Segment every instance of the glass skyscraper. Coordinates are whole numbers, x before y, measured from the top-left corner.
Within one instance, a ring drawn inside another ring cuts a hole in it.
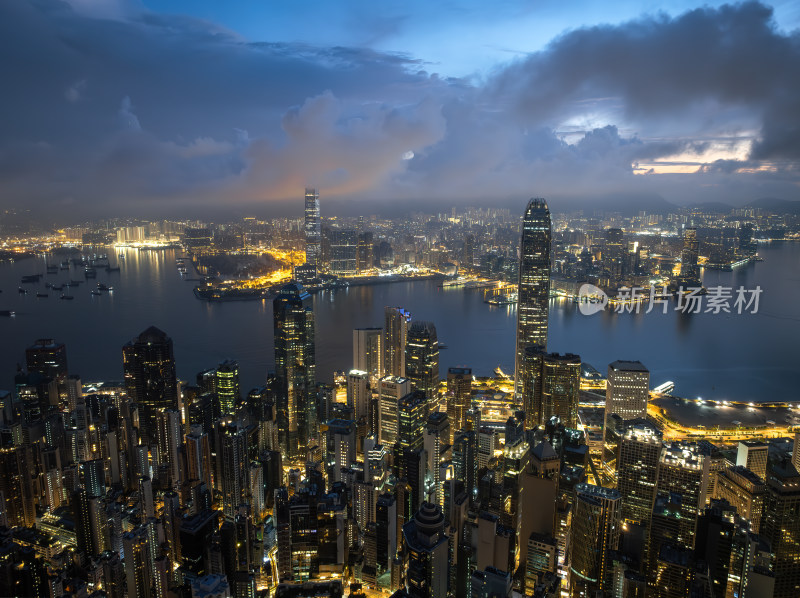
[[[311,188],[305,188],[305,222],[304,227],[306,243],[306,263],[311,265],[318,266],[321,250],[321,230],[320,213],[319,194],[317,189]]]
[[[301,450],[308,446],[308,441],[315,436],[316,424],[316,408],[315,320],[310,296],[300,284],[290,283],[283,287],[273,303],[276,380],[278,385],[277,394],[277,417],[280,443],[289,459],[299,458]]]
[[[548,307],[550,284],[550,265],[551,221],[550,212],[544,199],[534,198],[529,201],[523,220],[520,249],[519,280],[515,366],[515,383],[517,394],[521,392],[521,373],[525,348],[530,345],[535,345],[544,351],[547,345],[548,317]]]

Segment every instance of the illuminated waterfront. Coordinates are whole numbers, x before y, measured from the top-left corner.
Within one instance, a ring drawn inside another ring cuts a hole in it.
[[[13,364],[22,360],[24,348],[37,337],[55,337],[67,344],[71,370],[82,372],[84,380],[121,378],[120,347],[152,322],[173,336],[180,377],[193,382],[195,373],[229,357],[239,360],[244,389],[261,384],[273,358],[271,302],[265,301],[210,304],[192,297],[193,281],[182,280],[176,268],[176,251],[140,251],[125,248],[120,273],[98,271],[98,278],[71,290],[74,301],[60,301],[55,291],[46,300],[34,297],[45,283],[84,277],[74,269],[43,277],[40,285],[28,285],[28,295],[17,294],[21,276],[46,270],[40,258],[0,264],[0,310],[15,310],[17,317],[0,319],[0,331],[6,340],[0,347],[2,362]],[[651,369],[653,386],[672,379],[676,384],[676,395],[712,399],[800,402],[796,384],[797,367],[792,353],[786,350],[800,334],[800,305],[784,299],[800,295],[800,243],[777,243],[759,248],[764,261],[727,272],[707,272],[705,284],[752,287],[759,284],[764,290],[758,315],[601,314],[584,317],[571,302],[555,300],[550,311],[550,350],[562,352],[575,352],[602,372],[613,359],[639,359]],[[477,375],[492,375],[496,365],[513,372],[514,306],[494,307],[484,304],[481,290],[443,289],[434,281],[363,286],[316,295],[315,299],[318,327],[317,355],[319,379],[330,380],[333,371],[351,368],[351,328],[381,324],[384,305],[403,305],[417,318],[435,321],[441,341],[449,347],[441,353],[442,366],[471,366]],[[92,297],[90,291],[99,282],[115,286],[115,292]],[[12,387],[13,368],[0,372],[0,388]]]

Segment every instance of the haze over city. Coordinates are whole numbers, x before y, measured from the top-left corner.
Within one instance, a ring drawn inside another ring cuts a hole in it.
[[[174,216],[189,207],[211,214],[251,212],[266,215],[297,213],[290,203],[306,184],[323,188],[329,212],[358,213],[365,205],[377,212],[436,205],[516,205],[534,189],[554,206],[659,205],[665,200],[678,206],[720,201],[739,206],[761,198],[797,199],[800,138],[798,6],[793,2],[732,4],[677,2],[664,9],[653,3],[486,3],[456,2],[434,7],[424,3],[312,3],[301,7],[292,3],[139,2],[135,0],[6,1],[0,5],[0,71],[6,84],[0,100],[0,208],[29,208],[41,214],[82,216]]]

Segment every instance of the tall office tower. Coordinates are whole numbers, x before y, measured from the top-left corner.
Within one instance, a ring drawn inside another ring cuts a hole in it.
[[[490,566],[480,570],[476,570],[472,573],[471,586],[473,598],[511,598],[512,594],[512,577],[509,572]]]
[[[289,460],[301,457],[316,432],[316,400],[315,319],[310,295],[299,284],[291,283],[283,287],[273,303],[276,376],[277,416],[280,444]]]
[[[624,260],[625,254],[624,235],[622,230],[618,228],[611,228],[606,231],[605,245],[602,256],[603,267],[608,273],[612,279],[618,280],[624,273]]]
[[[749,522],[751,530],[756,533],[760,532],[763,511],[767,490],[764,478],[760,477],[744,466],[735,466],[717,472],[715,488],[713,498],[725,500],[736,509],[737,514]]]
[[[167,468],[170,486],[177,491],[180,487],[182,481],[183,455],[183,429],[180,412],[176,410],[167,409],[157,415],[158,426],[157,430],[158,448],[158,460],[160,465]]]
[[[349,229],[332,229],[329,234],[330,250],[330,269],[331,273],[337,276],[353,276],[357,274],[357,259],[358,237],[357,231]]]
[[[397,552],[397,505],[395,497],[390,493],[384,493],[378,497],[376,504],[376,539],[377,549],[376,562],[378,575],[388,570],[393,559]]]
[[[409,328],[405,350],[405,360],[406,376],[411,382],[414,388],[423,392],[429,401],[435,400],[437,394],[439,379],[439,345],[435,326],[430,322],[414,321]]]
[[[575,487],[575,502],[571,528],[570,555],[570,596],[573,598],[593,596],[595,592],[609,592],[612,586],[613,572],[611,565],[610,552],[617,550],[621,530],[620,509],[621,495],[616,489],[610,489],[579,482]]]
[[[678,512],[679,521],[676,542],[690,549],[694,547],[695,532],[697,517],[706,500],[710,471],[709,460],[699,453],[696,445],[684,443],[675,443],[662,448],[657,475],[657,492],[676,495],[680,497]]]
[[[767,469],[767,465],[769,449],[769,445],[763,442],[755,441],[740,441],[738,445],[736,465],[745,467],[762,479],[766,479]]]
[[[579,355],[569,354],[545,353],[535,346],[527,346],[523,352],[523,359],[521,365],[519,391],[526,416],[526,428],[531,429],[544,424],[556,415],[565,427],[576,428],[578,421],[578,413],[581,361]]]
[[[477,433],[473,431],[467,431],[457,433],[452,449],[453,477],[457,480],[463,481],[465,490],[470,500],[473,500],[477,483],[477,458],[476,453],[477,449],[476,442]]]
[[[405,549],[404,554],[406,574],[406,591],[411,598],[446,598],[448,589],[448,538],[444,531],[444,518],[440,507],[429,503],[424,503],[410,521],[403,526],[402,531]]]
[[[214,371],[214,387],[219,405],[219,412],[222,417],[234,414],[240,400],[239,369],[238,362],[231,360],[225,360]]]
[[[529,201],[523,218],[520,248],[519,279],[515,365],[515,384],[517,393],[521,393],[522,365],[525,347],[535,345],[546,351],[547,341],[549,292],[550,288],[550,264],[551,218],[545,199],[536,198]]]
[[[452,444],[457,432],[467,429],[467,413],[471,407],[472,376],[472,372],[471,368],[449,368],[447,376],[447,414],[450,421],[450,436],[449,443]]]
[[[124,560],[127,586],[127,595],[142,598],[152,598],[151,585],[150,548],[145,527],[139,527],[123,535]]]
[[[618,489],[621,496],[621,516],[624,521],[648,527],[656,492],[657,474],[662,447],[662,432],[646,420],[634,420],[628,424],[619,444],[618,471]]]
[[[157,413],[166,409],[179,409],[178,392],[172,340],[161,330],[152,326],[122,347],[125,384],[129,399],[140,407],[139,433],[145,443],[156,442]]]
[[[374,237],[372,232],[366,231],[368,232],[361,232],[358,236],[357,261],[357,269],[359,273],[372,269],[374,266]]]
[[[380,328],[360,328],[353,331],[353,369],[368,372],[372,384],[377,384],[378,379],[383,376],[383,330]]]
[[[429,415],[425,426],[424,447],[427,457],[426,487],[431,488],[431,497],[425,500],[443,506],[443,486],[444,476],[441,470],[442,455],[445,447],[450,444],[450,426],[447,414],[440,412],[434,412]]]
[[[356,422],[363,417],[369,417],[369,402],[372,397],[371,391],[369,387],[369,374],[365,371],[354,369],[347,374],[347,406],[353,409],[353,416]]]
[[[398,404],[401,398],[410,393],[411,389],[411,384],[409,380],[403,377],[387,376],[379,381],[379,443],[390,449],[396,443],[398,436]]]
[[[222,511],[226,519],[233,519],[240,504],[247,502],[249,463],[247,457],[247,436],[246,429],[238,422],[228,419],[219,421],[216,431],[215,438],[217,445],[216,453],[217,457],[217,475],[220,481],[216,484],[221,490]]]
[[[209,491],[214,487],[212,481],[213,472],[210,441],[208,434],[203,432],[202,426],[192,425],[190,434],[185,436],[185,448],[187,467],[185,478],[188,480],[198,480],[204,482]]]
[[[800,595],[800,543],[800,516],[800,473],[787,459],[771,466],[767,474],[767,492],[764,513],[761,524],[761,534],[770,544],[773,556],[773,572],[775,576],[775,586],[773,598],[788,598]]]
[[[525,595],[534,595],[535,587],[540,584],[544,575],[548,573],[556,573],[558,558],[558,548],[556,539],[550,535],[534,532],[529,537],[527,544],[527,558],[525,564],[525,581],[524,585]]]
[[[681,269],[680,276],[690,282],[699,282],[699,269],[698,264],[699,246],[699,242],[697,238],[697,232],[695,228],[687,228],[684,232],[683,247],[681,257]]]
[[[623,361],[619,360],[609,364],[608,369],[604,423],[604,430],[608,429],[609,417],[615,413],[625,420],[646,418],[649,393],[650,375],[646,367],[638,361]]]
[[[568,428],[577,428],[581,361],[579,355],[550,353],[543,358],[542,385],[542,394],[543,414],[547,416],[545,421],[554,415],[559,417],[562,424]]]
[[[618,453],[619,437],[622,432],[621,427],[625,421],[642,419],[646,418],[649,393],[649,372],[639,361],[615,361],[609,365],[608,372],[605,409],[604,414],[602,460],[603,467],[611,474],[616,475],[617,469],[616,461]]]
[[[800,472],[800,432],[795,434],[793,445],[792,459],[791,461],[794,467]]]
[[[29,373],[38,373],[47,378],[63,381],[67,378],[68,373],[67,366],[66,346],[62,343],[58,343],[52,339],[38,339],[34,344],[26,349],[26,366]]]
[[[386,307],[383,334],[383,370],[386,375],[402,377],[406,376],[405,351],[409,323],[411,319],[411,313],[399,307]]]
[[[304,226],[306,245],[306,263],[315,266],[320,266],[321,248],[321,230],[320,211],[319,194],[316,188],[305,188],[305,222]]]
[[[414,390],[402,397],[397,403],[398,419],[398,431],[396,443],[401,454],[403,450],[417,450],[423,448],[425,424],[428,416],[427,401],[425,395],[419,390]]]
[[[344,481],[342,471],[351,468],[356,459],[356,431],[354,422],[350,420],[338,419],[333,419],[319,426],[324,443],[324,452],[323,457],[329,485]]]

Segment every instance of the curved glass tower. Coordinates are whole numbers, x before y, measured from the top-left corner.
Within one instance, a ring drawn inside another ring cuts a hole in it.
[[[550,284],[551,217],[546,201],[541,198],[533,198],[528,203],[523,219],[520,249],[519,279],[515,365],[515,386],[517,394],[521,393],[522,371],[525,347],[535,345],[546,352],[548,325],[548,307]]]

